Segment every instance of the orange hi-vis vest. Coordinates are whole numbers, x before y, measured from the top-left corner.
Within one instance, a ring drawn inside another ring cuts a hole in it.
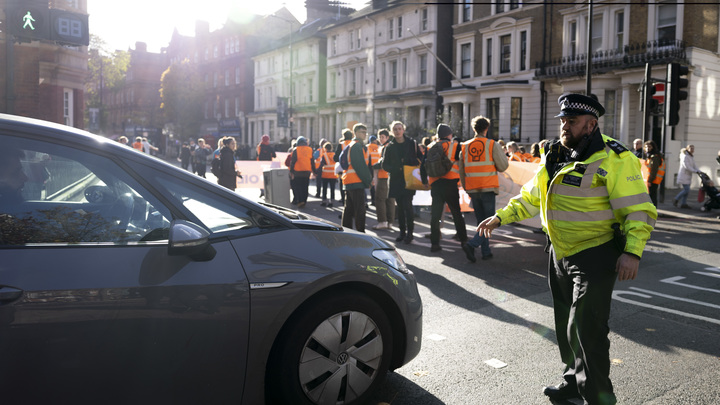
[[[652,184],[661,184],[665,174],[665,161],[661,157],[661,162],[658,168],[655,179],[652,182]],[[645,182],[649,179],[650,173],[650,159],[645,159],[641,168],[642,176]]]
[[[440,177],[429,177],[428,181],[431,185],[437,180],[441,178],[448,179],[460,179],[459,170],[459,166],[458,162],[454,160],[456,153],[458,147],[460,147],[459,143],[454,141],[448,141],[444,139],[439,141],[444,151],[447,156],[453,163],[452,169],[444,175]],[[432,144],[428,146],[432,148]]]
[[[301,171],[305,171],[310,172],[312,169],[312,156],[313,152],[311,146],[302,145],[295,148],[297,158],[293,170],[297,172]]]
[[[476,137],[463,143],[461,155],[464,163],[465,179],[465,185],[466,191],[499,187],[499,181],[493,157],[494,140],[483,137]]]
[[[379,145],[372,143],[368,143],[367,148],[369,153],[371,165],[375,165],[379,160],[381,157],[381,152],[379,148]]]
[[[377,177],[380,179],[388,179],[389,177],[389,173],[381,168],[377,170]],[[387,145],[382,145],[384,146],[380,146],[379,149],[380,156],[382,156],[382,153]]]
[[[527,161],[521,152],[517,151],[519,152],[512,153],[509,158],[508,160],[511,161],[527,162]]]
[[[335,171],[334,152],[327,152],[327,151],[321,154],[321,159],[325,160],[322,169],[322,173],[321,177],[328,179],[333,179],[337,178]]]
[[[134,142],[132,145],[133,148],[138,150],[140,151],[144,151],[142,142]]]
[[[362,181],[356,173],[351,159],[351,150],[348,150],[348,169],[343,173],[342,180],[343,184],[346,185],[358,183],[361,183]],[[363,148],[364,159],[366,163],[368,160],[368,154],[367,149]],[[353,140],[348,147],[351,148],[358,142]]]

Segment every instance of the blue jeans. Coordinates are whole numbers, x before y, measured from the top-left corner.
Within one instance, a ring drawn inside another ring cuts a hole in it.
[[[681,202],[681,205],[686,205],[690,187],[690,184],[680,184],[683,188],[676,196],[674,199]]]
[[[478,224],[488,217],[494,215],[495,211],[495,201],[496,197],[495,193],[491,191],[492,192],[469,193],[476,218]],[[489,245],[489,240],[484,236],[476,232],[474,236],[468,241],[468,245],[474,248],[480,247],[482,256],[484,257],[492,254]]]

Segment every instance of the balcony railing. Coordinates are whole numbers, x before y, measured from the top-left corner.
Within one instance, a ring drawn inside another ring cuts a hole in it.
[[[680,40],[664,41],[656,40],[642,43],[630,44],[619,49],[599,51],[592,54],[592,73],[603,73],[611,71],[643,66],[647,63],[659,64],[677,61],[686,62],[686,51],[685,42]],[[538,62],[535,74],[537,79],[577,76],[584,76],[586,72],[587,53],[570,57],[564,57],[550,61],[544,68]]]

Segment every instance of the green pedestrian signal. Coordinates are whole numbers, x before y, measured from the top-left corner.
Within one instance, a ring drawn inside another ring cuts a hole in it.
[[[28,28],[34,31],[36,29],[35,28],[32,23],[36,21],[35,20],[32,16],[31,11],[28,11],[24,17],[23,18],[24,23],[23,26],[23,30],[28,29]]]
[[[49,10],[47,7],[29,6],[22,6],[15,4],[10,4],[8,7],[6,20],[8,25],[7,29],[9,33],[22,40],[45,40],[49,39]]]

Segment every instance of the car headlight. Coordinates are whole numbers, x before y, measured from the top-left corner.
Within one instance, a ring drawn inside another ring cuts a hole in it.
[[[404,274],[409,274],[410,271],[401,257],[397,251],[393,249],[389,250],[383,250],[373,250],[373,257],[383,262]]]

